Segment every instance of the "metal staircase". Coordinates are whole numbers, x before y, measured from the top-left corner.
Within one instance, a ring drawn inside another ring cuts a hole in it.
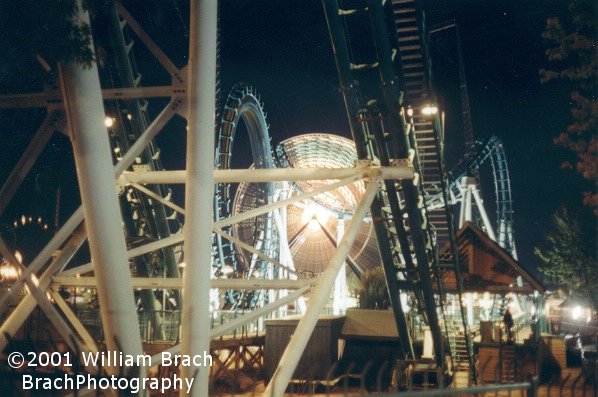
[[[499,366],[500,372],[500,376],[499,381],[502,383],[513,383],[517,381],[518,365],[516,358],[515,345],[514,343],[509,343],[503,344],[501,341],[500,348],[500,362]]]
[[[456,369],[469,369],[468,346],[468,339],[465,335],[460,327],[457,329],[453,329],[451,333],[448,336],[449,343],[454,364]]]
[[[398,47],[403,73],[405,102],[412,106],[411,121],[414,131],[414,146],[419,157],[422,190],[429,196],[441,195],[443,182],[442,161],[442,137],[437,136],[440,131],[433,117],[422,115],[420,111],[414,111],[434,102],[431,96],[429,69],[429,59],[427,55],[426,38],[422,36],[421,32],[425,32],[424,19],[418,4],[412,0],[392,0],[392,9],[394,17]],[[445,208],[428,208],[428,217],[435,230],[437,242],[440,246],[449,241],[450,232]]]

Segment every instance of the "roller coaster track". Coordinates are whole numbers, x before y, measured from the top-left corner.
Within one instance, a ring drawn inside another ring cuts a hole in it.
[[[173,233],[179,231],[181,225],[175,213],[167,215],[165,206],[159,200],[153,200],[130,186],[119,198],[125,233],[129,246],[136,246],[144,242],[167,238]],[[125,30],[126,24],[114,8],[105,15],[111,47],[115,49],[113,55],[102,70],[104,84],[114,87],[140,87],[141,75],[137,70],[135,58],[132,50],[134,43],[128,36]],[[126,153],[130,147],[148,126],[147,101],[143,99],[133,99],[126,101],[116,101],[106,102],[107,112],[116,118],[115,125],[110,136],[112,148],[117,161],[122,153]],[[151,254],[134,258],[133,261],[137,275],[142,277],[155,276],[179,277],[178,263],[173,246],[161,250],[161,255]],[[160,159],[160,149],[152,141],[138,158],[133,166],[133,170],[155,171],[163,169]],[[154,313],[153,323],[154,337],[163,339],[160,314],[156,306],[156,299],[152,290],[144,290],[142,294],[143,304],[147,310]],[[154,185],[147,188],[156,196],[168,199],[172,192],[163,185]],[[178,291],[173,291],[174,307],[179,309],[180,299]]]
[[[272,154],[266,116],[261,103],[254,90],[245,84],[239,83],[233,87],[224,103],[218,130],[215,166],[219,169],[231,169],[233,149],[237,128],[240,122],[244,122],[249,138],[253,163],[254,168],[274,168],[275,164]],[[225,266],[230,266],[233,270],[233,277],[251,277],[256,267],[263,268],[267,264],[256,257],[249,258],[236,250],[233,243],[223,238],[220,234],[215,234],[214,266],[221,269]],[[269,213],[252,220],[253,235],[248,243],[257,249],[270,253],[274,251],[273,246],[276,242],[272,217]],[[233,197],[234,193],[230,184],[220,183],[216,185],[214,199],[214,211],[215,221],[229,217],[242,203],[233,203]],[[242,294],[230,290],[226,297],[225,307],[243,308],[254,307],[256,295],[252,292],[248,302]],[[252,203],[256,206],[268,204],[273,200],[273,184],[268,182],[263,184],[254,184],[250,187],[258,191],[253,197],[260,202]],[[229,235],[238,233],[231,225],[222,230]]]
[[[508,165],[503,145],[499,138],[495,136],[493,136],[482,142],[478,141],[474,143],[466,155],[448,174],[448,178],[451,191],[458,192],[458,185],[462,177],[474,175],[484,163],[490,160],[494,183],[496,202],[496,231],[499,245],[514,256],[516,255],[515,241],[513,235],[513,216],[511,190]]]
[[[355,141],[359,159],[367,159],[387,165],[397,161],[411,161],[419,178],[401,183],[386,182],[384,190],[372,204],[371,211],[403,352],[407,356],[414,356],[402,306],[399,299],[400,294],[407,293],[415,297],[417,310],[430,327],[434,346],[435,361],[439,368],[444,368],[443,334],[437,312],[437,306],[442,307],[444,288],[437,275],[438,257],[438,245],[450,241],[454,260],[450,267],[454,271],[457,280],[461,280],[460,269],[455,243],[451,208],[447,206],[426,208],[427,195],[440,195],[446,200],[449,194],[443,161],[442,139],[439,118],[428,118],[415,111],[433,99],[424,15],[418,3],[412,0],[397,0],[383,4],[373,0],[362,4],[352,3],[341,9],[338,0],[323,0],[342,92],[353,137]],[[472,374],[475,380],[472,350],[472,343],[468,343],[468,357]],[[373,43],[363,44],[362,37],[373,37]],[[464,313],[460,314],[466,335],[468,335]],[[458,288],[460,293],[463,287],[460,281]],[[393,21],[392,28],[387,21]]]

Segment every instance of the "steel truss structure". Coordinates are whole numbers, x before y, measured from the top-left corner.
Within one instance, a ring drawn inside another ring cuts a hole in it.
[[[236,85],[224,102],[215,135],[217,33],[216,1],[192,0],[189,65],[178,69],[118,1],[108,18],[115,55],[114,67],[123,72],[119,81],[108,81],[94,65],[90,70],[74,63],[58,67],[60,90],[0,96],[0,107],[12,109],[35,107],[48,109],[44,120],[0,191],[0,213],[3,212],[55,131],[68,134],[73,144],[82,204],[31,262],[23,266],[6,243],[0,239],[0,254],[21,272],[13,287],[0,298],[0,313],[6,313],[14,296],[25,287],[28,292],[0,326],[0,348],[4,348],[38,304],[72,351],[100,351],[98,344],[59,292],[62,287],[95,287],[98,291],[106,350],[140,355],[142,349],[133,291],[141,288],[146,310],[155,305],[156,291],[167,291],[175,305],[182,308],[181,343],[168,350],[193,355],[209,351],[209,341],[309,294],[309,304],[268,386],[266,395],[282,396],[365,219],[373,224],[401,343],[402,356],[416,358],[400,297],[404,292],[415,297],[416,309],[431,329],[435,364],[445,369],[443,333],[437,307],[442,308],[443,288],[435,274],[439,266],[437,247],[442,241],[452,244],[453,262],[447,264],[461,281],[450,203],[454,185],[444,169],[440,119],[426,119],[412,111],[432,99],[424,20],[419,4],[409,0],[384,2],[369,0],[363,9],[341,9],[337,0],[323,0],[341,86],[358,160],[347,167],[276,168],[262,104],[251,87]],[[349,220],[322,275],[309,279],[296,270],[289,252],[283,216],[286,207],[304,201],[323,203],[328,192],[345,189],[358,181],[365,187],[361,199],[339,212]],[[175,116],[187,119],[186,170],[163,170],[155,138]],[[498,175],[500,238],[514,250],[507,164],[495,142],[488,152]],[[130,35],[141,41],[170,77],[170,85],[142,87],[132,54]],[[373,43],[368,63],[353,58],[360,50],[350,51],[350,18],[365,18]],[[246,309],[245,315],[210,329],[210,289],[225,291],[225,306]],[[241,120],[249,133],[253,165],[248,169],[231,169],[235,133]],[[196,378],[193,396],[207,396],[208,373],[204,367],[184,367],[182,376]],[[261,200],[249,206],[233,200],[232,184],[250,190]],[[172,203],[170,185],[185,184],[185,207]],[[91,253],[91,263],[73,265],[72,260],[87,240]],[[112,368],[87,368],[95,372],[142,374],[150,368]],[[155,99],[167,102],[155,118],[150,119],[146,101]],[[122,129],[105,129],[104,115],[116,112]],[[275,299],[256,300],[257,292],[286,290]],[[238,238],[244,221],[256,225],[250,238]],[[293,195],[281,194],[277,181],[300,187]],[[479,156],[467,162],[466,170],[488,158],[482,148]],[[150,320],[158,338],[163,320],[158,314]],[[155,257],[163,258],[158,271],[147,264]],[[90,23],[86,10],[79,10],[77,21]],[[362,74],[375,73],[374,88]],[[396,22],[389,40],[386,22]],[[306,189],[310,180],[323,182]],[[159,364],[159,355],[153,356],[152,366]],[[233,277],[221,277],[231,268]],[[454,170],[453,181],[463,174]],[[249,259],[239,260],[241,250]]]
[[[142,353],[133,293],[134,289],[155,290],[182,290],[182,341],[168,350],[192,355],[209,350],[209,339],[229,332],[309,293],[310,304],[271,384],[276,386],[275,395],[285,388],[312,330],[371,203],[386,181],[394,184],[415,177],[408,158],[383,166],[364,160],[347,169],[314,168],[287,170],[272,169],[271,152],[263,115],[252,92],[242,88],[228,101],[217,149],[217,164],[222,170],[213,170],[213,127],[214,91],[206,88],[215,86],[215,66],[208,60],[215,60],[216,36],[215,21],[215,2],[193,0],[191,11],[191,41],[190,57],[194,70],[176,68],[121,4],[116,4],[112,20],[120,31],[125,24],[147,48],[170,75],[172,85],[159,87],[140,87],[136,79],[121,82],[122,88],[101,88],[97,67],[88,69],[76,64],[61,65],[58,71],[61,91],[2,96],[0,106],[6,108],[47,107],[47,117],[2,188],[1,204],[4,209],[54,132],[62,129],[71,137],[77,165],[82,204],[31,263],[21,264],[6,243],[0,244],[0,252],[12,265],[21,269],[19,279],[0,299],[0,309],[5,313],[12,298],[26,286],[28,292],[0,326],[2,349],[9,342],[5,335],[14,335],[36,306],[40,307],[72,350],[98,352],[100,347],[58,291],[65,286],[93,286],[98,290],[106,349],[131,354]],[[264,262],[284,269],[287,274],[297,274],[292,268],[233,236],[230,227],[249,219],[264,217],[271,221],[278,210],[295,202],[306,200],[361,180],[367,187],[324,274],[316,279],[293,278],[273,280],[241,279],[214,279],[213,261],[218,268],[224,266],[232,254],[221,241],[229,241],[252,252]],[[295,291],[282,298],[251,310],[239,318],[209,330],[209,289],[258,290],[286,289]],[[304,181],[329,180],[318,188],[275,201],[270,198],[256,208],[232,215],[228,206],[229,194],[223,184],[238,183],[260,183],[270,186],[273,181]],[[187,169],[182,171],[160,171],[159,152],[152,140],[176,115],[188,118]],[[243,170],[230,170],[230,145],[239,116],[243,118],[255,136],[254,161],[258,168]],[[130,120],[146,120],[109,142],[104,121],[106,110],[126,103]],[[142,266],[147,256],[157,252],[170,257],[175,267],[166,267],[166,278],[154,277]],[[206,396],[208,383],[206,368],[186,368],[181,376],[196,377],[193,395]],[[186,183],[186,207],[171,203],[165,184]],[[168,98],[168,102],[154,119],[148,121],[144,101],[150,98]],[[91,250],[91,263],[73,266],[71,260],[87,240]],[[168,219],[185,216],[183,233],[148,225],[150,220],[168,227]],[[112,368],[88,368],[96,374],[99,369],[114,374],[141,375],[150,368]],[[143,227],[157,230],[152,238],[127,246],[125,236],[144,237],[144,232],[133,233]],[[173,248],[182,244],[185,264],[182,278],[177,277],[181,258]],[[76,21],[89,23],[87,12],[80,8]],[[126,52],[117,67],[131,71]],[[217,236],[217,254],[213,255],[213,234]],[[134,274],[130,272],[129,262],[136,265]],[[214,185],[215,190],[205,189],[205,185]],[[214,190],[218,199],[212,206]],[[167,209],[179,215],[166,215]],[[121,227],[123,221],[136,220]],[[158,354],[151,365],[158,364]]]

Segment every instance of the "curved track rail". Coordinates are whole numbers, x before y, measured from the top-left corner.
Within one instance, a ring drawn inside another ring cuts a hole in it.
[[[231,169],[234,143],[237,129],[240,122],[244,122],[249,138],[253,167],[258,168],[276,168],[272,153],[266,116],[261,103],[254,89],[243,83],[238,83],[231,90],[224,104],[218,132],[215,165],[219,169]],[[225,265],[233,269],[233,277],[251,276],[255,267],[264,267],[265,263],[254,258],[249,259],[244,255],[236,250],[234,244],[217,234],[215,238],[214,266],[222,270]],[[214,199],[214,216],[216,221],[229,217],[240,203],[233,203],[235,191],[231,185],[221,183],[216,185]],[[273,220],[270,214],[257,217],[253,235],[248,243],[260,250],[267,252],[271,250],[274,238],[273,227]],[[261,205],[271,203],[274,191],[272,182],[262,184],[255,184],[251,188],[257,190],[255,196],[260,202],[254,204]],[[239,296],[232,292],[227,295],[226,304],[240,305]],[[230,226],[222,230],[228,234],[237,234],[239,230]]]
[[[469,152],[448,174],[448,178],[450,182],[450,189],[454,192],[458,190],[458,184],[462,177],[474,175],[484,163],[490,160],[495,188],[496,210],[496,230],[499,245],[512,254],[516,255],[515,243],[513,233],[513,214],[511,189],[508,165],[503,145],[500,139],[496,136],[492,136],[485,141],[474,143]]]

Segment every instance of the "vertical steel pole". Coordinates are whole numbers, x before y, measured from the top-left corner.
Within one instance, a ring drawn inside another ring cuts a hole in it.
[[[319,318],[320,312],[328,299],[337,275],[347,256],[359,231],[362,221],[381,186],[381,179],[375,179],[370,182],[360,203],[357,207],[342,239],[339,243],[323,274],[319,277],[317,285],[309,298],[309,305],[305,314],[301,319],[295,331],[280,360],[278,367],[272,377],[264,394],[265,396],[274,397],[283,396],[289,382],[305,349]]]
[[[347,289],[346,268],[346,262],[343,263],[335,281],[334,287],[333,304],[333,315],[339,315],[344,314],[347,308],[347,303],[348,293]],[[344,219],[340,216],[337,220],[337,241],[341,241],[344,234],[345,226]]]
[[[107,130],[104,124],[104,108],[96,63],[87,66],[79,63],[72,62],[60,66],[61,86],[73,149],[91,256],[93,261],[107,350],[111,352],[117,351],[132,355],[143,354],[131,279],[128,264],[124,234],[116,193],[114,173]],[[89,24],[89,15],[82,7],[82,0],[77,0],[78,10],[75,16],[75,24]],[[110,366],[106,371],[116,374],[123,373],[129,376],[137,376],[138,368],[120,369],[116,366]],[[93,51],[93,43],[89,42],[89,49]]]
[[[214,145],[217,25],[217,2],[212,0],[192,0],[190,4],[190,43],[188,73],[188,126],[186,160],[187,168],[185,199],[186,210],[184,230],[184,250],[186,266],[183,273],[182,353],[192,355],[209,355],[210,339],[209,304],[212,240],[213,167]],[[195,366],[182,366],[181,377],[189,379],[195,377],[191,395],[197,397],[208,396],[209,367]],[[185,391],[181,389],[181,396],[186,395]]]

